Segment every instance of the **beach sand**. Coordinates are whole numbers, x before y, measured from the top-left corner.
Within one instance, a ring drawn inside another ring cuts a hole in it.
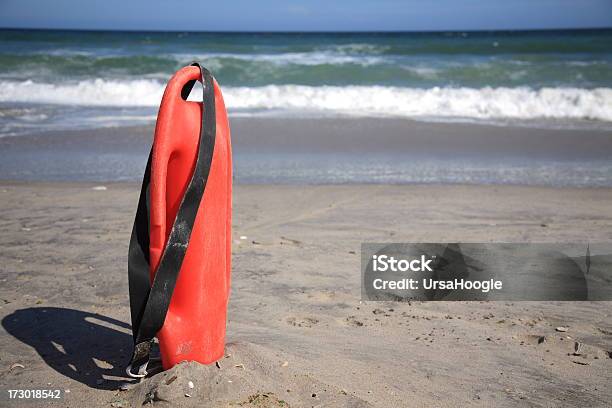
[[[360,301],[360,243],[365,242],[497,242],[612,242],[612,189],[580,189],[507,186],[361,185],[311,186],[236,185],[234,196],[233,282],[229,310],[227,355],[218,366],[181,365],[119,391],[131,349],[126,263],[127,246],[140,186],[131,183],[35,183],[9,182],[0,182],[0,345],[0,389],[70,389],[56,406],[139,406],[148,401],[155,406],[344,406],[356,407],[453,406],[608,407],[612,398],[612,302],[439,302],[385,303]],[[574,355],[576,341],[582,343],[580,355]]]

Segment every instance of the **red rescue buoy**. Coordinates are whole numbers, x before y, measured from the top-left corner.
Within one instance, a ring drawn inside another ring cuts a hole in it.
[[[146,365],[153,337],[158,337],[163,368],[167,369],[182,361],[196,361],[207,365],[222,357],[224,350],[227,308],[230,286],[231,258],[231,217],[232,161],[229,122],[220,88],[210,73],[195,63],[178,71],[170,80],[165,90],[159,110],[152,149],[148,164],[131,241],[129,259],[130,293],[135,350],[128,372],[134,376],[133,369],[138,367],[138,376],[146,372]],[[186,100],[196,81],[202,82],[204,98],[202,103]],[[147,266],[147,287],[143,288],[144,283],[143,270]],[[148,214],[148,223],[141,213]]]

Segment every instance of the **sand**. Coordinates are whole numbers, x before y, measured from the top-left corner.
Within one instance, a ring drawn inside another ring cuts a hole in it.
[[[447,407],[458,406],[607,406],[612,400],[612,302],[460,302],[396,303],[360,302],[360,242],[447,241],[568,242],[612,242],[612,189],[572,189],[506,186],[347,186],[297,186],[241,185],[235,186],[233,280],[228,326],[228,347],[219,367],[187,363],[136,384],[127,384],[122,374],[131,348],[126,268],[127,245],[138,192],[138,184],[44,183],[1,182],[0,187],[0,315],[0,389],[69,389],[62,401],[47,403],[54,406],[139,406],[148,402],[156,406],[286,406],[381,407],[402,406]],[[581,351],[574,355],[577,341]]]

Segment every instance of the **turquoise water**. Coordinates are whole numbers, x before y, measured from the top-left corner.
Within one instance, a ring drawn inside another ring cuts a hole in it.
[[[0,78],[11,80],[36,80],[53,83],[72,80],[101,78],[122,80],[149,78],[166,80],[171,73],[194,60],[200,61],[213,70],[220,82],[226,86],[301,85],[375,85],[423,88],[452,86],[457,87],[573,87],[589,89],[612,86],[612,31],[487,32],[451,33],[273,34],[175,33],[27,31],[0,31]]]
[[[380,33],[173,33],[2,30],[0,34],[0,135],[20,134],[39,130],[149,123],[153,120],[166,81],[175,70],[196,60],[211,69],[223,87],[227,105],[232,115],[351,116],[393,116],[423,120],[509,122],[526,121],[607,127],[612,121],[612,30],[512,32]]]

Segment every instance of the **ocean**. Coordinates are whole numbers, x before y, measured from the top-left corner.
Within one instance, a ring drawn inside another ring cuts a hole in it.
[[[50,131],[108,128],[153,124],[165,84],[174,71],[194,61],[200,62],[213,72],[221,86],[231,118],[397,118],[422,122],[471,123],[518,127],[612,131],[612,30],[531,31],[403,33],[215,33],[0,30],[0,137],[16,137]],[[607,169],[598,179],[598,185],[612,185],[612,176]],[[414,182],[413,177],[400,178],[396,182]],[[367,177],[347,181],[369,181]]]
[[[165,84],[175,70],[194,61],[200,61],[213,72],[222,86],[231,115],[314,116],[381,116],[404,117],[422,120],[511,122],[525,121],[548,125],[573,123],[582,126],[610,127],[612,120],[612,30],[497,32],[383,33],[187,33],[48,31],[2,30],[0,36],[0,136],[13,135],[34,130],[109,126],[152,122]]]

